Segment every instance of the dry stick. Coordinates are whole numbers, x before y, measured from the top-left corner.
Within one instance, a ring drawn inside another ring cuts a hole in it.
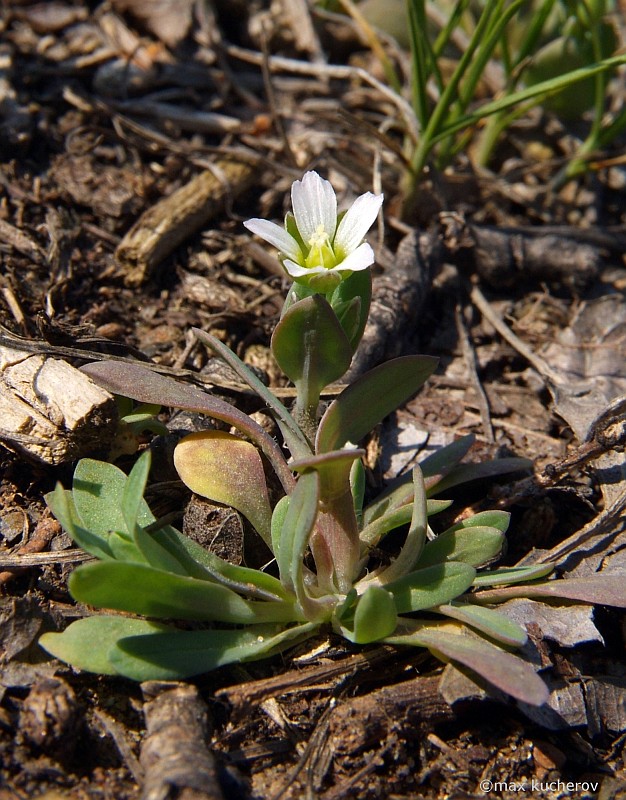
[[[298,49],[307,52],[315,63],[324,63],[325,59],[323,49],[311,18],[310,7],[307,0],[283,0],[283,8],[296,45]]]
[[[470,292],[470,298],[481,313],[494,328],[500,336],[528,361],[537,372],[547,381],[555,387],[562,383],[560,378],[543,359],[538,356],[520,339],[510,329],[493,309],[478,287],[473,285]]]
[[[49,552],[35,553],[24,552],[21,550],[14,554],[0,555],[0,570],[18,569],[41,566],[63,564],[74,564],[94,560],[93,557],[81,549],[76,548],[66,550]],[[0,573],[0,585],[2,582],[2,573]]]
[[[100,709],[96,708],[93,713],[106,732],[113,740],[118,751],[122,757],[135,782],[139,785],[143,783],[144,775],[142,767],[134,752],[127,729],[110,715]]]
[[[103,361],[108,360],[131,364],[139,363],[156,373],[166,375],[195,384],[208,391],[215,388],[235,394],[254,394],[248,385],[234,381],[230,381],[218,376],[206,377],[193,370],[168,366],[149,361],[138,362],[138,358],[123,356],[115,356],[90,349],[54,345],[44,341],[23,337],[13,333],[0,324],[0,344],[30,353],[53,355],[62,358],[72,358],[90,361]],[[346,386],[342,384],[335,384],[324,389],[321,397],[331,397],[341,393]],[[279,397],[295,397],[297,392],[294,387],[272,388],[272,392]],[[21,442],[36,444],[43,440],[36,437],[22,435]],[[111,340],[101,339],[90,339],[91,344],[112,344]],[[0,428],[0,439],[4,433]]]
[[[461,307],[458,303],[455,308],[455,321],[463,356],[469,372],[471,384],[477,395],[477,402],[483,428],[487,441],[492,444],[495,442],[494,430],[492,423],[488,398],[478,375],[478,368],[476,354],[469,337],[463,316]]]
[[[391,89],[362,68],[337,65],[315,64],[277,56],[272,56],[267,60],[270,70],[292,72],[296,74],[301,74],[343,80],[350,80],[359,79],[376,89],[398,109],[406,124],[407,132],[414,141],[418,140],[420,133],[420,127],[414,112],[409,103]],[[263,55],[234,45],[229,45],[227,49],[228,54],[243,61],[261,66],[263,62]]]
[[[137,286],[147,280],[152,269],[188,237],[203,227],[216,212],[223,207],[228,199],[240,194],[252,185],[257,173],[257,167],[240,160],[224,157],[172,194],[166,197],[147,210],[126,234],[115,252],[120,263],[129,269],[124,279],[128,286]]]
[[[362,669],[370,669],[392,658],[397,658],[397,651],[389,647],[379,647],[369,652],[347,657],[339,661],[303,669],[297,669],[268,678],[239,684],[218,690],[216,697],[231,704],[236,717],[244,716],[252,705],[260,703],[268,698],[292,692],[307,691],[313,686]]]
[[[526,560],[523,564],[540,563],[555,563],[561,566],[568,555],[577,550],[584,544],[594,538],[594,547],[598,547],[606,541],[607,543],[613,539],[626,528],[626,520],[623,513],[626,508],[626,489],[608,507],[586,525],[567,539],[561,542],[549,551],[541,553],[536,559]]]
[[[269,66],[268,62],[270,58],[267,42],[267,37],[264,25],[262,38],[263,56],[261,67],[265,90],[273,121],[282,140],[286,154],[291,165],[297,168],[298,162],[290,142],[289,136],[281,114],[279,111]]]
[[[331,714],[335,705],[335,701],[332,697],[330,701],[318,721],[297,763],[288,776],[278,791],[271,798],[271,800],[280,800],[296,780],[301,772],[308,762],[315,764],[319,757],[320,753],[328,739],[328,735],[330,719]]]
[[[538,558],[526,563],[537,563],[560,562],[569,554],[594,537],[598,537],[597,542],[612,539],[626,527],[626,523],[623,518],[623,513],[626,508],[626,489],[616,499],[610,506],[584,527],[546,553],[542,553]],[[543,378],[554,386],[558,386],[561,382],[556,373],[515,335],[493,310],[484,296],[475,285],[470,294],[472,300],[484,316],[502,337],[527,360]]]
[[[142,800],[161,800],[168,797],[176,797],[180,800],[224,800],[218,779],[215,760],[207,745],[209,734],[208,708],[195,686],[173,683],[150,681],[142,684],[147,734],[141,748],[140,763],[145,775],[142,791]]]

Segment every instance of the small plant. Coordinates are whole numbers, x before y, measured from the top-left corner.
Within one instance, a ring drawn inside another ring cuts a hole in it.
[[[591,108],[593,116],[587,137],[558,179],[563,182],[588,169],[589,156],[611,143],[626,127],[626,109],[623,103],[607,115],[608,83],[617,68],[626,62],[626,56],[616,53],[617,41],[613,25],[605,19],[615,7],[614,0],[481,0],[477,2],[437,0],[405,0],[412,73],[411,97],[420,132],[416,140],[406,142],[407,167],[406,192],[411,195],[429,162],[441,170],[449,165],[458,153],[469,150],[475,163],[486,166],[501,135],[533,106],[541,105],[567,120],[578,119]],[[351,0],[339,1],[364,27],[373,50],[380,55],[391,85],[396,89],[401,85],[373,32]],[[389,0],[367,0],[362,11],[380,26],[395,26],[402,9],[394,5],[395,13],[390,15]],[[499,90],[495,99],[483,99],[484,79],[490,69],[498,75]],[[451,53],[459,53],[450,72]]]
[[[527,633],[493,607],[513,594],[622,603],[616,580],[539,581],[553,571],[552,565],[481,570],[500,555],[509,514],[493,510],[465,519],[434,537],[428,520],[450,504],[434,497],[460,482],[528,466],[519,458],[474,465],[460,464],[472,441],[468,436],[437,452],[374,501],[365,505],[363,453],[357,446],[376,424],[412,396],[435,369],[436,360],[427,356],[405,356],[376,367],[343,390],[320,415],[320,392],[346,372],[364,329],[370,303],[372,250],[362,240],[381,207],[382,197],[365,194],[341,217],[330,183],[309,172],[292,189],[294,214],[287,217],[285,229],[259,219],[247,226],[277,246],[286,271],[295,279],[271,343],[277,361],[297,388],[293,415],[224,344],[198,330],[196,336],[235,369],[272,411],[292,458],[253,420],[233,406],[198,389],[159,375],[142,366],[110,361],[87,365],[84,370],[107,389],[138,401],[203,412],[233,427],[238,433],[211,430],[188,435],[176,446],[175,463],[182,480],[197,494],[237,509],[252,525],[276,559],[267,571],[232,565],[155,518],[143,498],[150,467],[149,451],[141,455],[128,475],[109,463],[84,458],[77,466],[71,491],[58,486],[47,498],[51,509],[76,543],[97,559],[77,568],[69,578],[69,591],[78,602],[127,614],[93,615],[72,623],[63,633],[46,633],[40,641],[47,651],[81,669],[140,680],[186,678],[229,663],[264,658],[328,629],[360,646],[374,642],[424,647],[516,697],[537,705],[546,701],[547,689],[530,664],[509,651],[525,643]],[[273,469],[284,494],[273,504],[266,480],[266,468]],[[392,531],[402,543],[386,557],[379,547]]]

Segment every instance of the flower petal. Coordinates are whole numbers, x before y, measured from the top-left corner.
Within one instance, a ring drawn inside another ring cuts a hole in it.
[[[331,184],[312,171],[306,173],[301,180],[293,183],[291,193],[293,211],[298,229],[306,245],[313,237],[323,225],[323,230],[329,235],[331,242],[337,225],[337,199]]]
[[[335,251],[339,254],[346,256],[357,248],[374,222],[377,216],[383,201],[383,195],[377,195],[367,192],[357,198],[341,220],[333,243]]]
[[[277,248],[282,253],[292,259],[297,259],[302,257],[300,246],[294,238],[282,227],[270,221],[254,218],[243,223],[246,228]]]
[[[368,243],[362,243],[343,260],[338,265],[336,269],[344,271],[354,272],[364,270],[373,264],[375,260],[375,255],[373,250]]]

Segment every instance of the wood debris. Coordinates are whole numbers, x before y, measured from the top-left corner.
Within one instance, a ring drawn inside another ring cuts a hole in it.
[[[117,411],[114,399],[109,393],[97,386],[83,373],[61,360],[40,355],[27,355],[21,350],[0,346],[0,439],[5,446],[29,458],[56,465],[96,452],[103,452],[113,440],[117,424]]]
[[[153,269],[182,242],[203,227],[228,202],[246,190],[257,176],[257,168],[250,162],[222,159],[211,168],[203,171],[186,184],[147,210],[126,234],[116,250],[116,257],[126,272],[125,281],[128,286],[137,286],[148,279]]]
[[[145,772],[141,800],[164,800],[174,796],[182,800],[223,800],[214,758],[207,748],[208,726],[208,709],[195,687],[189,685],[170,683],[147,682],[142,685],[145,700],[146,736],[141,748],[140,763]]]

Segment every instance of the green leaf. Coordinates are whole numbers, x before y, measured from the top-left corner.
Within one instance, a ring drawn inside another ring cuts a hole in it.
[[[356,444],[382,420],[416,393],[437,366],[438,359],[427,356],[403,356],[381,365],[366,373],[345,389],[329,406],[320,423],[316,440],[316,452],[322,453],[341,449],[348,442]]]
[[[485,526],[485,527],[496,528],[506,534],[510,521],[510,513],[502,510],[487,510],[463,519],[448,528],[445,532],[459,530],[463,528],[469,528]]]
[[[319,475],[319,485],[320,499],[322,503],[331,502],[344,494],[349,485],[350,477],[354,463],[366,454],[364,450],[351,449],[328,452],[292,462],[291,466],[294,471],[301,473],[313,470]]]
[[[295,593],[302,606],[307,608],[307,599],[302,580],[304,555],[317,517],[319,504],[319,479],[316,472],[311,471],[300,476],[295,489],[291,495],[281,524],[275,538],[278,543],[275,553],[282,584],[290,591]]]
[[[340,378],[350,366],[352,355],[352,349],[337,317],[326,299],[320,295],[313,295],[297,302],[288,309],[274,330],[271,342],[272,351],[280,367],[295,385],[299,393],[318,397],[325,386]]]
[[[570,71],[561,76],[544,81],[532,86],[508,94],[503,97],[479,106],[472,112],[466,115],[455,118],[452,122],[442,127],[440,132],[432,137],[431,146],[458,131],[471,127],[487,117],[494,114],[499,113],[529,100],[535,100],[539,104],[545,98],[571,86],[603,72],[611,71],[626,63],[626,56],[620,55],[600,61],[592,65]]]
[[[132,530],[127,527],[122,508],[122,503],[127,476],[118,468],[106,462],[90,459],[81,459],[78,464],[74,473],[72,494],[76,510],[83,525],[96,535],[106,537],[109,532],[115,531],[131,540]],[[140,525],[149,525],[154,519],[146,504],[142,503],[137,519]]]
[[[201,496],[236,509],[246,517],[269,546],[270,539],[271,512],[264,469],[260,454],[254,444],[222,431],[210,430],[190,434],[182,439],[177,445],[174,452],[174,464],[183,482],[193,491]]]
[[[532,468],[532,463],[529,459],[512,457],[483,462],[462,464],[454,468],[435,484],[430,486],[428,490],[429,496],[442,493],[455,486],[476,480],[494,477],[514,472],[527,471]]]
[[[233,564],[219,557],[170,526],[165,526],[152,534],[153,539],[157,542],[184,566],[187,575],[204,580],[213,580],[241,594],[263,600],[293,600],[277,578],[259,570]]]
[[[355,608],[352,632],[342,627],[342,632],[349,640],[359,644],[365,644],[379,640],[393,633],[397,625],[397,612],[394,597],[391,593],[379,586],[369,586],[359,598]]]
[[[411,520],[413,511],[412,504],[408,503],[398,508],[393,509],[377,519],[362,529],[360,536],[361,542],[368,548],[375,547],[387,533],[400,527],[409,524]]]
[[[362,460],[358,458],[352,465],[349,478],[351,491],[353,498],[355,512],[358,524],[361,524],[363,512],[363,507],[366,485],[366,475]]]
[[[409,474],[404,476],[401,482],[383,493],[379,497],[366,507],[363,513],[363,521],[364,529],[370,525],[376,523],[388,514],[392,514],[399,509],[410,505],[413,495],[413,485],[408,479],[412,476]],[[427,513],[429,517],[445,510],[453,504],[452,500],[429,499],[427,501]]]
[[[520,626],[502,614],[492,609],[469,604],[456,603],[441,605],[435,610],[439,613],[454,619],[467,625],[506,645],[520,647],[526,643],[528,637],[526,631]]]
[[[290,500],[290,496],[286,495],[280,499],[274,508],[271,523],[271,549],[275,556],[278,564],[280,559],[281,547],[281,539],[283,535],[284,525],[286,516],[289,506]],[[287,569],[285,560],[283,568],[285,570]]]
[[[451,562],[446,562],[412,572],[384,586],[387,591],[391,592],[394,596],[398,613],[402,614],[426,609],[448,603],[463,593],[471,586],[476,573],[474,568],[467,564]]]
[[[182,575],[188,575],[187,569],[183,566],[181,562],[155,540],[154,536],[138,524],[140,514],[145,525],[147,519],[155,520],[143,498],[150,468],[151,458],[150,451],[146,451],[137,461],[126,480],[122,500],[122,512],[128,530],[132,531],[132,540],[137,551],[148,564],[156,568]],[[133,560],[131,551],[127,549],[127,555],[123,556],[124,550],[123,546],[115,552],[117,560]]]
[[[425,478],[446,474],[459,463],[471,448],[475,440],[475,435],[469,434],[458,439],[445,446],[438,449],[433,453],[421,461],[420,465]]]
[[[233,406],[189,384],[180,383],[172,379],[159,374],[143,366],[115,361],[101,361],[84,365],[81,370],[90,376],[96,383],[114,394],[125,395],[139,402],[156,403],[165,406],[199,412],[232,425],[254,442],[270,461],[286,492],[293,488],[294,480],[281,449],[272,437],[267,434],[264,429],[248,416]]]
[[[152,535],[142,529],[155,522],[155,518],[142,496],[150,466],[150,456],[147,451],[138,461],[128,477],[116,467],[108,463],[87,459],[80,460],[75,471],[73,485],[72,500],[76,505],[76,513],[90,533],[82,532],[80,545],[89,544],[88,538],[95,536],[107,543],[107,549],[103,551],[105,557],[127,562],[144,563],[182,575],[189,574],[180,562],[158,544]],[[86,551],[99,555],[93,548]]]
[[[526,86],[533,86],[544,80],[561,76],[576,67],[591,66],[598,61],[591,40],[583,37],[560,36],[550,41],[535,52],[523,73],[523,79]],[[560,92],[547,98],[541,103],[545,108],[557,114],[560,118],[568,120],[579,119],[587,109],[591,108],[595,99],[594,76],[581,82],[570,85]],[[614,53],[616,42],[613,24],[598,22],[596,30],[597,40],[601,44],[599,57],[608,57]]]
[[[303,457],[310,453],[311,449],[304,435],[290,413],[269,388],[265,386],[255,374],[239,357],[217,338],[197,328],[191,328],[197,339],[228,364],[243,381],[263,400],[272,411],[283,436],[291,453],[294,457]],[[303,290],[303,286],[298,287]]]
[[[71,575],[69,581],[70,594],[77,600],[97,607],[113,609],[159,618],[173,618],[204,621],[215,621],[238,624],[296,621],[297,616],[292,603],[282,602],[247,601],[230,589],[219,584],[173,574],[142,564],[107,561],[79,566]]]
[[[149,621],[119,616],[108,616],[102,615],[89,617],[75,621],[61,633],[44,633],[39,640],[40,646],[53,656],[79,669],[100,674],[113,675],[120,674],[109,658],[110,650],[118,640],[130,636],[163,633],[174,629],[167,626]]]
[[[156,680],[178,680],[204,673],[223,665],[259,659],[270,656],[312,636],[320,626],[314,623],[307,623],[284,629],[277,626],[255,625],[243,630],[180,631],[147,635],[130,636],[116,642],[111,651],[110,658],[118,673],[137,681]]]
[[[109,536],[94,533],[81,525],[73,500],[71,491],[63,489],[58,483],[54,491],[46,495],[45,499],[53,514],[76,544],[88,553],[103,560],[115,558],[108,541]]]
[[[535,580],[551,573],[554,570],[555,564],[537,564],[537,565],[514,567],[505,567],[485,572],[479,573],[476,577],[473,585],[477,587],[485,586],[508,585]]]
[[[146,451],[137,459],[124,483],[120,508],[125,524],[125,531],[133,533],[138,523],[140,513],[144,510],[145,505],[143,497],[147,482],[151,463],[150,451]],[[144,512],[143,517],[145,525],[146,514]]]
[[[109,536],[108,542],[112,552],[116,561],[133,563],[138,564],[149,564],[148,559],[137,546],[134,539],[129,539],[124,535],[114,531]]]
[[[419,564],[420,568],[447,561],[455,561],[469,564],[478,567],[492,560],[500,554],[505,540],[502,531],[498,529],[484,526],[478,526],[467,528],[449,529],[433,540],[426,543]]]
[[[394,579],[406,576],[419,560],[425,542],[427,525],[426,495],[423,476],[420,469],[417,465],[413,470],[414,497],[412,505],[412,515],[409,530],[405,541],[398,555],[391,564],[380,572],[378,579],[383,583],[387,584]]]
[[[390,644],[419,646],[426,647],[439,659],[445,661],[449,660],[468,668],[494,686],[521,701],[533,705],[541,705],[547,701],[549,694],[547,687],[529,663],[487,642],[465,632],[460,628],[457,632],[451,633],[451,623],[435,624],[418,624],[413,632],[386,637],[385,641]]]

